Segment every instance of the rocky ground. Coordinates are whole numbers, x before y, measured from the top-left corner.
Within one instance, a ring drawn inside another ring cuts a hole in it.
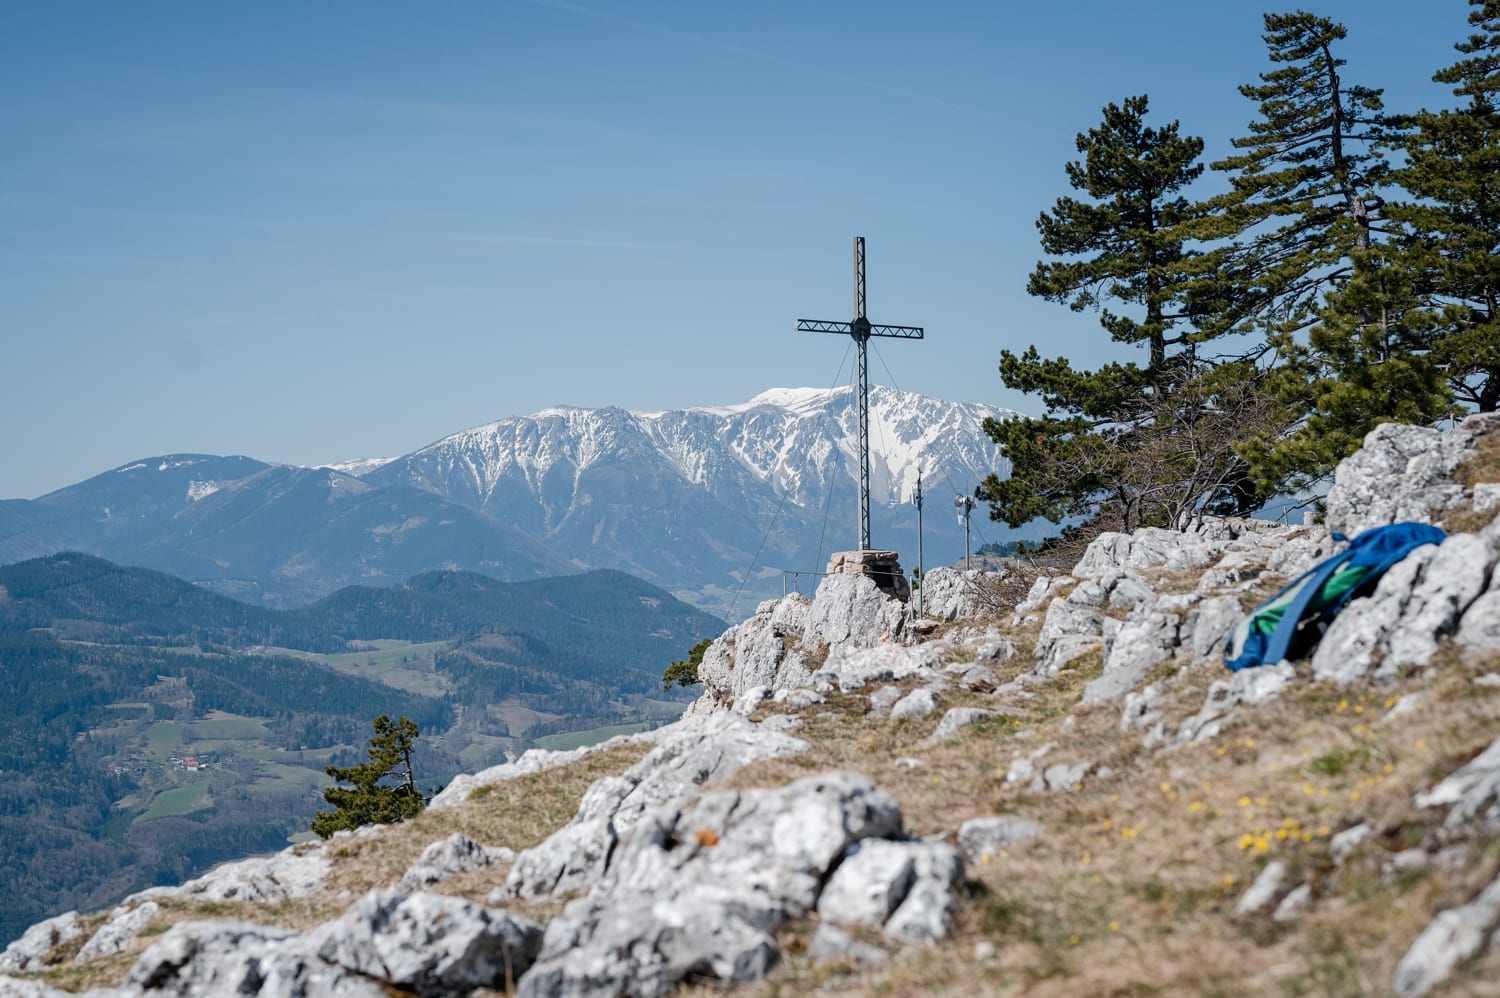
[[[142,892],[108,912],[67,914],[35,926],[0,955],[1,995],[388,995],[392,994],[651,995],[700,992],[886,994],[1493,994],[1500,970],[1500,454],[1500,420],[1477,416],[1452,432],[1383,426],[1339,470],[1321,526],[1211,520],[1184,534],[1150,529],[1098,537],[1068,574],[931,572],[923,620],[858,576],[830,576],[812,601],[793,593],[722,635],[703,659],[704,694],[679,725],[570,753],[539,753],[456,781],[417,819],[226,866],[184,886]],[[1445,526],[1448,540],[1417,550],[1336,620],[1309,660],[1228,674],[1219,652],[1242,613],[1364,528],[1411,518]]]

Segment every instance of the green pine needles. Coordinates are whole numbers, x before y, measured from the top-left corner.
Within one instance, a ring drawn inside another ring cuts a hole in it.
[[[1079,159],[1064,166],[1071,191],[1036,221],[1044,253],[1027,283],[1030,294],[1096,315],[1109,340],[1142,348],[1140,361],[1116,361],[1083,371],[1065,359],[1002,350],[1000,372],[1005,386],[1041,397],[1046,415],[985,425],[1013,467],[1009,480],[992,475],[979,487],[995,518],[1016,527],[1035,519],[1127,530],[1147,524],[1186,530],[1204,514],[1245,514],[1324,479],[1382,421],[1429,424],[1467,410],[1494,411],[1500,399],[1500,0],[1470,0],[1472,33],[1455,47],[1464,57],[1434,75],[1459,100],[1455,108],[1388,115],[1379,90],[1345,78],[1345,26],[1307,12],[1264,15],[1269,70],[1239,91],[1256,104],[1256,115],[1230,155],[1210,163],[1228,189],[1202,200],[1192,194],[1203,174],[1203,140],[1184,133],[1178,122],[1155,123],[1145,94],[1105,106],[1100,124],[1076,136]]]
[[[420,733],[418,725],[404,717],[394,720],[382,714],[373,721],[375,735],[371,738],[367,763],[345,768],[330,766],[324,771],[340,783],[350,783],[350,787],[334,786],[324,791],[324,798],[335,810],[317,813],[311,824],[311,830],[325,840],[336,831],[361,827],[365,825],[394,823],[417,815],[425,808],[427,801],[416,787],[411,758],[414,744]]]

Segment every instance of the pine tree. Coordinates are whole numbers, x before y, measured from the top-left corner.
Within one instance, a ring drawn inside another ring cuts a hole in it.
[[[426,801],[415,785],[411,757],[414,744],[420,733],[417,724],[404,717],[394,721],[383,713],[374,720],[367,762],[349,767],[328,766],[325,772],[338,782],[353,784],[348,788],[336,786],[324,790],[324,798],[336,810],[317,812],[310,829],[324,839],[339,830],[359,828],[365,825],[391,823],[415,816],[425,808]],[[397,780],[394,785],[382,782],[389,778]]]
[[[1199,357],[1199,344],[1223,331],[1217,320],[1226,310],[1215,273],[1223,256],[1190,247],[1190,232],[1206,218],[1206,208],[1182,193],[1201,173],[1202,139],[1180,135],[1178,121],[1156,129],[1145,124],[1148,97],[1138,96],[1106,107],[1101,125],[1077,136],[1076,146],[1084,159],[1065,165],[1070,185],[1088,198],[1063,197],[1037,221],[1044,251],[1059,259],[1038,263],[1027,291],[1077,310],[1094,309],[1113,340],[1147,347],[1147,364],[1112,363],[1091,371],[1076,371],[1067,359],[1043,359],[1034,346],[1019,356],[1003,350],[1000,370],[1006,386],[1043,397],[1047,416],[985,423],[1013,467],[1008,480],[989,475],[977,493],[992,504],[991,516],[1016,527],[1034,518],[1107,517],[1126,530],[1145,522],[1182,527],[1205,508],[1240,510],[1257,501],[1245,487],[1244,464],[1224,442],[1240,439],[1239,427],[1259,424],[1243,417],[1231,426],[1218,416],[1254,398],[1255,371],[1239,366],[1234,381],[1220,378],[1215,365]],[[1212,449],[1198,446],[1217,436]]]
[[[1289,409],[1308,413],[1290,433],[1269,433],[1240,449],[1253,466],[1261,490],[1295,492],[1330,474],[1339,461],[1359,448],[1365,435],[1381,422],[1431,423],[1451,410],[1442,372],[1426,345],[1443,318],[1420,290],[1421,270],[1410,266],[1410,258],[1387,246],[1354,253],[1352,274],[1315,308],[1316,323],[1309,330],[1308,358],[1316,358],[1316,376],[1306,379],[1305,370],[1272,372],[1271,379],[1280,386]]]
[[[1391,218],[1400,223],[1407,267],[1422,272],[1444,321],[1429,339],[1433,362],[1445,370],[1449,388],[1459,400],[1486,413],[1500,407],[1500,191],[1500,0],[1472,0],[1468,22],[1478,30],[1455,47],[1467,57],[1435,74],[1434,81],[1451,85],[1453,93],[1467,102],[1455,110],[1422,111],[1403,120],[1408,129],[1400,145],[1407,163],[1393,178],[1412,198],[1389,207]]]
[[[1312,317],[1321,290],[1349,273],[1351,252],[1371,248],[1382,202],[1377,191],[1389,171],[1378,144],[1390,134],[1379,90],[1344,83],[1339,72],[1346,62],[1334,54],[1335,45],[1348,34],[1342,25],[1303,11],[1264,15],[1265,39],[1275,70],[1261,74],[1261,83],[1240,86],[1240,93],[1258,103],[1260,117],[1249,125],[1250,135],[1232,140],[1240,154],[1212,163],[1215,170],[1228,171],[1232,191],[1216,200],[1216,219],[1202,231],[1209,236],[1245,238],[1228,273],[1240,283],[1248,305],[1241,321],[1281,332],[1302,328]]]

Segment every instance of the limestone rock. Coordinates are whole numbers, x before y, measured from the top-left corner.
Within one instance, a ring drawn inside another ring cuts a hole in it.
[[[941,741],[955,736],[963,729],[986,721],[996,716],[996,710],[968,707],[960,707],[947,710],[930,739],[934,741]]]
[[[1062,665],[1097,646],[1103,641],[1106,618],[1101,612],[1092,608],[1071,603],[1064,599],[1053,599],[1049,605],[1033,653],[1040,661],[1036,671],[1041,675],[1055,675]]]
[[[911,692],[896,702],[890,712],[890,720],[895,721],[925,717],[937,709],[937,697],[928,689],[919,689]]]
[[[1314,674],[1318,679],[1347,684],[1372,673],[1382,680],[1396,679],[1402,666],[1425,665],[1443,637],[1453,634],[1461,617],[1484,589],[1494,557],[1483,540],[1473,535],[1455,534],[1438,546],[1422,545],[1384,574],[1370,597],[1353,600],[1331,623],[1312,657]]]
[[[77,911],[70,911],[30,926],[21,937],[8,945],[0,955],[0,973],[26,972],[42,969],[48,955],[54,947],[76,939],[83,933],[78,924]]]
[[[1194,662],[1222,661],[1222,650],[1231,633],[1245,614],[1239,600],[1230,595],[1206,598],[1196,609],[1191,638],[1191,648]]]
[[[970,863],[983,863],[1003,850],[1041,835],[1042,827],[1032,819],[1003,817],[984,817],[968,820],[958,829],[957,840],[960,849]]]
[[[1236,904],[1234,911],[1236,915],[1254,914],[1262,911],[1269,906],[1279,891],[1288,871],[1287,865],[1282,860],[1272,860],[1261,872],[1252,884],[1244,893]]]
[[[1285,661],[1276,665],[1244,669],[1233,674],[1229,679],[1214,682],[1209,689],[1203,706],[1198,713],[1183,724],[1176,734],[1175,741],[1176,745],[1184,745],[1216,734],[1223,720],[1238,706],[1259,704],[1279,696],[1296,676],[1295,666]]]
[[[1477,818],[1500,826],[1500,738],[1496,738],[1485,750],[1460,769],[1429,790],[1416,795],[1415,802],[1418,807],[1451,807],[1444,823],[1447,828],[1458,827]]]
[[[890,962],[888,954],[879,948],[853,939],[847,932],[828,922],[820,923],[808,946],[807,955],[813,962],[823,964],[844,961],[852,963],[857,969],[866,970],[878,968]]]
[[[1496,580],[1492,579],[1491,588],[1476,599],[1463,614],[1455,638],[1458,644],[1471,652],[1500,652],[1500,590],[1494,589]]]
[[[937,677],[939,666],[945,656],[945,648],[939,643],[928,643],[911,647],[894,644],[883,644],[868,648],[838,647],[830,655],[825,668],[836,675],[839,688],[845,692],[857,690],[876,682],[898,681],[913,676],[933,679]]]
[[[292,930],[256,925],[241,921],[199,921],[178,923],[141,955],[129,972],[126,985],[127,993],[193,998],[211,995],[258,995],[267,998],[383,998],[388,992],[379,982],[317,958],[313,941]]]
[[[789,918],[807,914],[817,902],[820,885],[856,841],[900,835],[901,813],[894,800],[855,773],[830,773],[776,789],[708,793],[687,807],[660,807],[622,838],[608,876],[588,895],[573,902],[547,926],[540,960],[519,983],[522,998],[568,994],[664,995],[688,974],[730,982],[763,976],[776,956],[775,930]]]
[[[942,621],[951,621],[975,618],[995,609],[993,597],[988,594],[986,587],[998,584],[1010,575],[1008,571],[986,572],[975,569],[964,571],[955,568],[939,567],[929,571],[923,580],[920,595],[924,617]]]
[[[517,760],[491,767],[474,774],[461,774],[454,777],[443,790],[428,803],[428,810],[442,810],[456,806],[466,800],[475,789],[573,763],[589,754],[631,744],[653,743],[670,731],[671,725],[658,730],[617,736],[600,743],[571,750],[558,750],[530,749]]]
[[[1326,523],[1331,529],[1352,537],[1368,528],[1408,520],[1430,522],[1437,514],[1463,500],[1463,487],[1452,480],[1454,472],[1472,453],[1475,439],[1497,426],[1495,414],[1471,416],[1450,433],[1429,427],[1384,423],[1366,435],[1361,449],[1339,463],[1327,499]]]
[[[1472,903],[1439,913],[1414,942],[1398,964],[1392,983],[1392,991],[1403,998],[1420,998],[1446,979],[1459,964],[1478,954],[1490,933],[1500,921],[1500,878],[1496,878]]]
[[[401,878],[400,887],[409,890],[421,889],[460,873],[511,862],[515,856],[514,851],[507,848],[492,848],[480,844],[462,833],[455,834],[429,845]]]
[[[54,989],[37,980],[27,979],[17,979],[0,974],[0,998],[73,998],[70,993]],[[91,991],[87,993],[91,998],[123,998],[123,992],[112,990],[107,992]]]
[[[1105,660],[1103,674],[1086,686],[1083,697],[1085,705],[1121,699],[1138,684],[1154,666],[1169,659],[1178,642],[1181,619],[1176,613],[1150,612],[1130,618],[1121,628]]]
[[[563,894],[590,886],[604,873],[618,839],[634,825],[645,811],[675,802],[734,773],[750,762],[805,752],[809,746],[801,740],[730,715],[720,714],[682,722],[642,760],[619,777],[604,777],[590,786],[574,818],[542,843],[517,855],[505,884],[510,897],[535,898]]]
[[[804,642],[811,641],[825,645],[851,645],[857,647],[868,647],[900,636],[906,619],[906,605],[885,595],[869,577],[847,574],[828,575],[820,584],[805,619]]]
[[[880,688],[870,694],[870,713],[879,716],[888,715],[891,709],[897,701],[901,699],[901,691],[895,686],[888,685]]]
[[[914,855],[914,879],[903,901],[886,922],[883,934],[888,938],[907,943],[930,943],[945,937],[956,905],[952,890],[962,877],[964,868],[962,859],[955,848],[942,843],[914,843],[910,846]]]
[[[121,951],[150,921],[158,912],[160,907],[156,901],[147,901],[137,906],[122,905],[115,908],[106,923],[99,928],[84,945],[75,958],[79,962]]]
[[[1312,891],[1309,884],[1303,883],[1294,888],[1285,896],[1272,913],[1272,919],[1276,922],[1287,922],[1299,916],[1310,906],[1312,899]]]
[[[915,858],[910,844],[881,839],[868,839],[854,844],[826,884],[818,901],[818,913],[826,919],[842,924],[882,925],[905,898],[915,877]]]
[[[424,995],[450,995],[484,987],[501,987],[522,975],[530,966],[540,948],[543,929],[537,923],[502,912],[493,912],[461,898],[425,893],[406,894],[399,890],[376,890],[362,897],[341,917],[311,932],[308,944],[322,961]]]

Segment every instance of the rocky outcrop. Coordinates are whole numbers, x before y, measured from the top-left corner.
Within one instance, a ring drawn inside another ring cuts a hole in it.
[[[129,973],[123,995],[197,996],[243,994],[315,998],[353,996],[377,998],[396,988],[423,995],[441,996],[506,985],[529,968],[540,943],[542,926],[456,898],[378,890],[360,899],[342,916],[305,933],[235,921],[189,922],[178,924],[142,954]]]
[[[1434,663],[1461,663],[1463,693],[1491,697],[1500,675],[1480,661],[1500,653],[1500,524],[1417,550],[1336,618],[1307,662],[1284,662],[1231,674],[1221,671],[1223,642],[1251,602],[1340,548],[1329,527],[1208,519],[1186,532],[1149,529],[1097,537],[1066,575],[1041,576],[1015,608],[992,605],[1006,577],[934,568],[924,581],[925,620],[854,573],[827,577],[812,599],[795,594],[767,603],[711,645],[699,673],[706,691],[681,723],[581,751],[537,753],[451,783],[432,809],[459,808],[477,786],[543,771],[622,744],[653,746],[635,766],[593,782],[569,823],[519,854],[457,834],[430,844],[394,886],[342,900],[345,911],[304,932],[230,921],[177,924],[140,955],[118,995],[247,993],[299,995],[450,994],[509,989],[528,996],[599,994],[665,995],[688,979],[726,985],[761,978],[781,960],[787,922],[816,920],[805,958],[871,972],[887,964],[895,947],[925,944],[949,934],[962,897],[995,888],[998,864],[1027,864],[1094,800],[1149,783],[1193,821],[1236,808],[1187,762],[1209,756],[1233,773],[1237,752],[1268,774],[1302,750],[1314,772],[1312,747],[1279,745],[1255,762],[1254,713],[1280,698],[1271,718],[1345,696],[1367,731],[1440,700],[1431,690],[1375,696],[1335,688],[1353,683],[1442,679]],[[1402,835],[1427,829],[1421,846],[1389,849],[1391,834],[1365,805],[1382,784],[1372,771],[1333,791],[1313,863],[1290,853],[1311,829],[1272,825],[1251,793],[1238,800],[1253,823],[1240,849],[1270,851],[1284,832],[1288,853],[1212,875],[1225,900],[1211,917],[1295,923],[1327,912],[1343,877],[1465,868],[1500,827],[1500,739],[1455,748],[1448,777],[1403,788],[1425,817],[1403,821]],[[33,973],[77,951],[82,960],[141,948],[141,930],[194,901],[282,901],[325,893],[330,861],[348,837],[390,834],[375,828],[217,869],[178,888],[154,888],[127,899],[102,922],[69,914],[38,925],[0,954],[0,973]],[[1382,428],[1339,471],[1329,517],[1343,531],[1500,500],[1500,489],[1466,488],[1451,479],[1493,417],[1444,434],[1418,428]],[[752,763],[807,752],[803,736],[851,709],[859,720],[858,756],[874,743],[892,750],[869,770],[891,776],[886,786],[923,803],[957,796],[967,802],[926,840],[909,838],[897,800],[860,773],[831,771],[772,788],[721,790],[719,783]],[[1395,969],[1391,990],[1421,996],[1500,939],[1500,887],[1467,882],[1444,903]],[[566,904],[544,929],[499,907],[514,902]],[[1099,830],[1123,848],[1143,827],[1121,806]],[[949,787],[945,761],[972,750],[982,759],[967,787]],[[425,892],[450,877],[480,872],[444,887],[489,897],[485,904]],[[0,977],[0,994],[51,994],[44,986]],[[1159,766],[1162,779],[1119,779],[1122,769]],[[1032,795],[1050,795],[1050,810],[1025,813]],[[1005,943],[998,935],[974,948],[980,960]],[[959,891],[967,866],[986,886]],[[1326,766],[1352,765],[1335,749]],[[1300,683],[1330,683],[1303,696]]]
[[[465,801],[477,788],[572,764],[587,755],[627,745],[654,744],[661,735],[659,730],[617,736],[600,743],[571,750],[530,749],[516,760],[491,767],[474,774],[459,774],[428,804],[429,809],[440,810],[455,807]]]
[[[505,894],[516,899],[561,896],[592,886],[607,873],[621,839],[651,809],[670,805],[728,776],[751,762],[805,752],[809,744],[789,735],[755,725],[731,714],[682,721],[643,759],[620,776],[602,778],[590,787],[573,819],[544,842],[517,855],[505,885]]]
[[[1500,426],[1500,413],[1470,416],[1450,432],[1427,427],[1398,424],[1381,424],[1365,437],[1362,448],[1339,464],[1327,500],[1326,522],[1330,528],[1351,537],[1372,527],[1409,520],[1432,522],[1443,512],[1474,496],[1453,478],[1457,468],[1474,455],[1478,439]]]
[[[731,983],[765,975],[777,957],[776,929],[787,920],[817,910],[833,921],[887,925],[888,934],[904,939],[925,939],[952,909],[951,887],[962,868],[951,849],[901,841],[902,816],[896,802],[860,775],[833,773],[799,781],[781,789],[710,793],[688,806],[656,809],[622,838],[608,876],[548,925],[538,965],[521,980],[519,995],[533,997],[581,994],[664,995],[688,975]]]

